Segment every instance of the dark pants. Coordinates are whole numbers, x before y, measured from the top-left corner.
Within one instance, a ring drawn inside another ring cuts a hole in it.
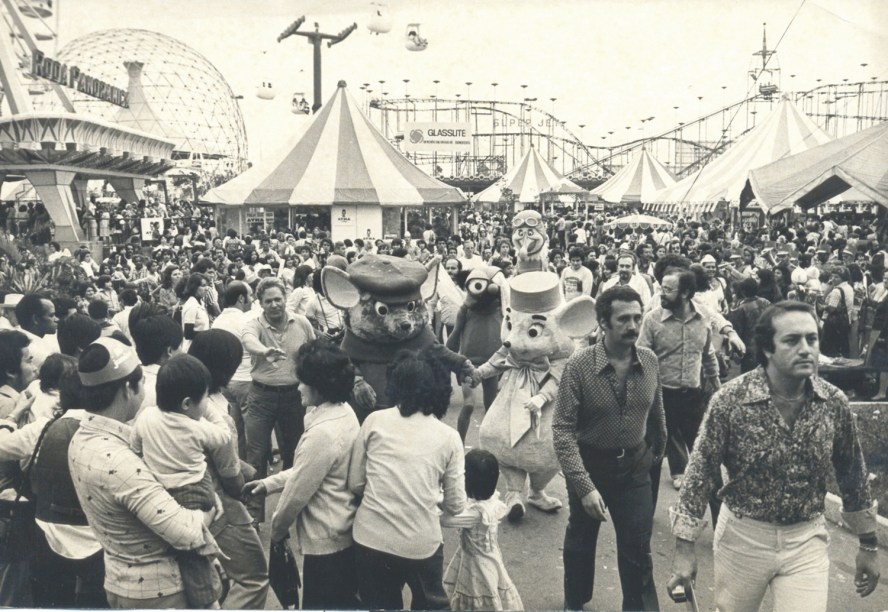
[[[252,383],[248,381],[232,381],[226,387],[222,389],[223,396],[227,399],[229,404],[228,409],[229,415],[234,420],[237,431],[238,439],[237,438],[238,454],[240,459],[246,460],[246,441],[244,421],[247,406],[246,402]]]
[[[649,473],[652,456],[648,447],[644,444],[618,459],[615,453],[607,453],[580,446],[580,451],[585,467],[607,508],[616,533],[618,568],[623,596],[622,610],[659,610],[653,576],[650,543],[653,519]],[[602,523],[587,514],[576,491],[568,483],[569,518],[564,541],[564,592],[566,609],[579,610],[592,599],[594,583],[597,537]]]
[[[50,547],[42,529],[37,528],[35,532],[33,556],[31,563],[31,579],[34,607],[41,608],[109,608],[104,587],[104,552],[100,550],[94,554],[84,559],[69,559],[54,552]]]
[[[409,585],[412,593],[411,610],[422,610],[449,609],[449,601],[443,587],[443,545],[431,556],[425,559],[408,559],[355,544],[358,586],[362,604],[366,609],[377,610],[403,610],[402,588],[405,584]]]
[[[357,598],[357,581],[354,545],[344,550],[324,555],[305,555],[303,569],[303,585],[304,583],[302,609],[323,609],[346,610],[359,609],[364,607]]]
[[[701,389],[690,389],[682,390],[663,388],[663,403],[668,437],[666,451],[666,456],[669,462],[670,472],[673,477],[684,474],[688,461],[689,454],[695,442],[707,408],[704,395]],[[657,504],[662,461],[651,466],[652,507],[654,511]],[[720,503],[715,494],[721,487],[720,475],[709,501],[714,526],[717,521]]]
[[[259,479],[267,477],[268,462],[271,452],[271,433],[275,431],[284,469],[292,467],[295,449],[304,430],[304,421],[305,411],[296,385],[270,388],[253,383],[247,398],[247,409],[244,420],[246,439],[246,460],[257,472],[255,478]],[[254,519],[263,522],[265,515],[265,496],[252,496],[247,506]]]

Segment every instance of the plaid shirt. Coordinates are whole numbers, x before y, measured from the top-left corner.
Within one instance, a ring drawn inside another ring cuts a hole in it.
[[[712,330],[707,320],[698,310],[692,301],[689,305],[689,317],[683,321],[678,320],[671,311],[661,307],[654,308],[644,316],[636,345],[653,350],[659,362],[662,387],[673,389],[701,389],[701,368],[704,376],[711,378],[718,375],[718,366],[715,352],[712,343]]]

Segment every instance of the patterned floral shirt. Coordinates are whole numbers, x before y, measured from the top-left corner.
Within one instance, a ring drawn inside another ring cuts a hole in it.
[[[584,444],[596,449],[632,448],[641,443],[647,436],[655,456],[663,456],[666,443],[666,433],[658,366],[656,356],[649,349],[639,348],[634,349],[633,361],[624,389],[619,389],[614,368],[610,363],[603,342],[581,350],[570,357],[564,369],[559,386],[552,426],[554,447],[566,479],[581,498],[595,489],[580,455],[578,444]]]
[[[864,459],[858,440],[856,426],[846,397],[840,390],[819,378],[812,377],[808,385],[808,399],[792,428],[787,426],[772,402],[764,368],[758,368],[723,385],[712,399],[684,476],[678,509],[670,509],[673,534],[679,538],[695,541],[706,524],[703,518],[711,489],[722,464],[726,468],[728,477],[718,495],[736,515],[776,524],[789,525],[813,519],[823,514],[827,474],[834,467],[844,507],[843,520],[858,535],[876,530],[876,507],[871,498]]]

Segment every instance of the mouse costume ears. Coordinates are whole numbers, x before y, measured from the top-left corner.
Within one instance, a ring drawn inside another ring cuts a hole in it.
[[[359,303],[361,295],[365,293],[382,302],[389,304],[396,304],[419,300],[426,301],[434,295],[437,282],[437,267],[430,272],[420,263],[393,256],[381,255],[365,255],[343,271],[336,268],[326,267],[321,270],[321,282],[324,293],[330,302],[338,308],[345,309],[353,307]]]

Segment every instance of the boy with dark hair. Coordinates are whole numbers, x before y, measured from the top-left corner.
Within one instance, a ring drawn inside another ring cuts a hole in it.
[[[173,356],[179,353],[183,340],[182,326],[167,314],[154,314],[141,319],[137,316],[130,319],[130,330],[135,344],[136,352],[142,364],[146,380],[146,386],[143,407],[155,405],[156,401],[155,384],[160,367]]]
[[[145,407],[133,427],[130,441],[133,451],[140,455],[160,483],[183,507],[208,512],[214,509],[218,504],[211,476],[207,470],[205,453],[230,443],[231,434],[224,420],[212,411],[207,411],[208,390],[211,385],[210,373],[198,359],[188,355],[179,355],[171,359],[160,368],[157,377],[157,406]],[[189,606],[200,608],[212,607],[221,593],[221,585],[209,557],[190,551],[179,551],[177,557]]]

